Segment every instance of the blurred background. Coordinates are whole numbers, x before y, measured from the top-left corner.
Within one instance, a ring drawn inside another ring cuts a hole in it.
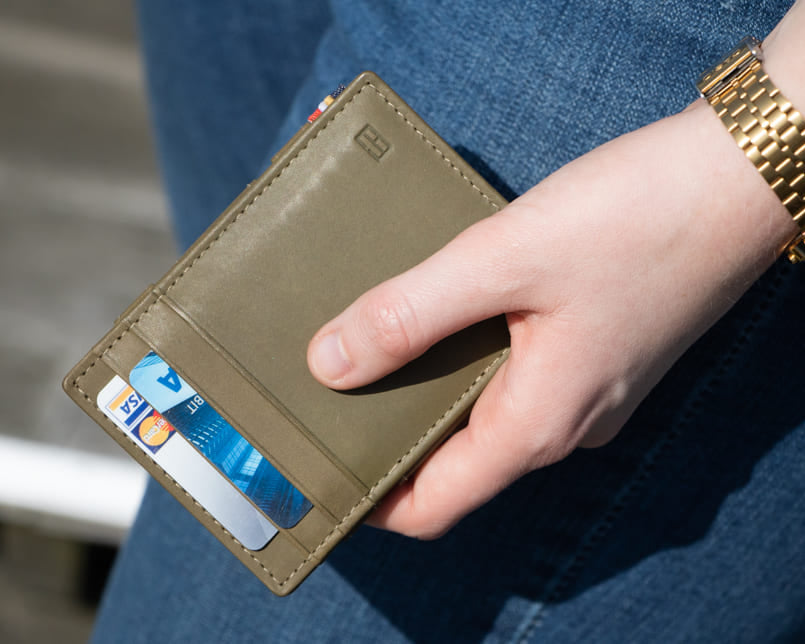
[[[132,4],[126,0],[4,0],[0,5],[0,426],[0,642],[86,642],[100,593],[119,545],[132,520],[144,488],[145,474],[61,392],[61,378],[110,326],[128,303],[172,264],[175,254],[152,150]]]

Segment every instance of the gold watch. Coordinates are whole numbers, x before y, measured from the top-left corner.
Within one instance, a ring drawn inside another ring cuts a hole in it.
[[[805,122],[802,115],[780,91],[762,67],[761,41],[749,36],[720,62],[702,74],[696,84],[701,95],[710,103],[727,129],[773,190],[794,219],[801,231],[784,247],[783,251],[792,263],[805,261]]]

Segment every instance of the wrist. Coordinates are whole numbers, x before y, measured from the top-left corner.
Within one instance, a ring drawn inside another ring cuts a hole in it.
[[[699,211],[714,228],[717,246],[712,249],[724,266],[741,275],[741,279],[754,280],[776,260],[781,250],[797,233],[799,229],[786,208],[724,126],[716,113],[705,99],[699,99],[684,112],[686,134],[692,162],[702,174],[699,186],[699,198],[703,200],[703,206]]]

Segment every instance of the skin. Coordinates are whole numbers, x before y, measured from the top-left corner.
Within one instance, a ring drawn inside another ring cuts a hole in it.
[[[420,538],[436,538],[522,475],[563,458],[576,448],[601,446],[614,437],[641,401],[683,352],[732,306],[770,264],[797,229],[791,217],[703,99],[683,111],[607,143],[562,168],[493,216],[471,227],[423,263],[365,293],[312,338],[307,356],[311,372],[321,383],[335,389],[349,389],[369,383],[405,364],[447,335],[484,318],[506,313],[511,337],[512,353],[477,401],[467,427],[448,439],[405,484],[393,491],[370,518],[373,525]],[[805,2],[799,0],[764,43],[765,69],[794,105],[805,106],[805,76],[793,64],[805,57]]]

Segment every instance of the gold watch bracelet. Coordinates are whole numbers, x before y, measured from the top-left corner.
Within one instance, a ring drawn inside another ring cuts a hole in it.
[[[781,249],[792,263],[805,261],[805,121],[802,115],[771,80],[763,68],[760,41],[751,37],[745,39],[721,62],[704,73],[697,82],[697,87],[704,98],[708,101],[736,142],[767,182],[798,225],[800,232]]]

